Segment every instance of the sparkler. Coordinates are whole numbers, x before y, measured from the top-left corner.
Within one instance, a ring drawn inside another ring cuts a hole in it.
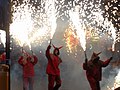
[[[66,4],[66,0],[42,0],[40,1],[40,5],[36,8],[29,3],[31,1],[29,0],[25,0],[26,3],[23,2],[23,4],[18,4],[18,6],[14,5],[11,7],[14,9],[13,12],[13,22],[10,27],[11,27],[10,33],[11,31],[11,33],[19,44],[21,46],[23,46],[24,43],[26,43],[31,47],[29,44],[30,43],[35,43],[40,44],[46,40],[47,40],[49,36],[51,40],[52,39],[55,33],[57,25],[57,19],[59,18],[63,18],[63,16],[69,18],[70,18],[70,24],[72,21],[75,30],[79,39],[79,41],[84,51],[86,50],[86,29],[86,25],[92,27],[98,32],[95,33],[99,33],[102,31],[98,28],[102,26],[102,30],[110,30],[110,28],[111,24],[103,18],[103,13],[102,9],[100,9],[101,4],[101,0],[95,2],[87,0],[82,1],[78,0],[70,1]],[[37,3],[36,0],[33,2]],[[78,4],[76,6],[76,3],[80,3]],[[116,44],[113,44],[113,48],[114,46]],[[76,45],[71,45],[74,46],[78,46]],[[21,28],[19,31],[19,27]],[[29,34],[33,33],[32,34],[32,35]],[[110,22],[112,22],[111,20]],[[25,36],[24,34],[25,32]],[[21,35],[23,36],[20,36]],[[30,42],[27,42],[28,41]]]
[[[116,31],[112,23],[111,22],[111,27],[110,27],[112,35],[113,40],[112,49],[112,57],[114,54],[115,49],[116,37]]]
[[[31,48],[31,46],[29,40],[29,36],[28,38],[29,33],[32,29],[32,25],[33,23],[31,19],[31,11],[32,13],[31,6],[30,8],[28,2],[27,1],[24,2],[27,2],[27,3],[25,6],[24,3],[22,7],[22,5],[17,7],[14,7],[13,5],[14,10],[15,8],[15,13],[13,13],[13,22],[10,26],[10,32],[11,34],[16,40],[21,47],[23,47],[23,46],[25,43],[28,44],[29,48]]]
[[[52,39],[50,39],[50,46],[52,42]]]
[[[112,47],[112,51],[115,51],[115,47],[116,37],[115,29],[113,27],[112,31],[113,43]]]
[[[45,3],[45,9],[46,15],[48,18],[47,23],[48,21],[48,26],[49,26],[51,31],[50,34],[50,44],[51,46],[52,39],[55,32],[57,26],[56,21],[56,13],[55,4],[55,0],[47,0]]]
[[[23,1],[23,4],[18,4],[18,6],[16,6],[16,4],[12,6],[13,10],[13,22],[10,26],[10,32],[13,37],[18,43],[21,47],[22,47],[24,43],[27,43],[30,48],[30,43],[34,42],[38,43],[42,43],[49,35],[50,33],[50,39],[52,39],[56,29],[57,25],[56,21],[59,16],[58,17],[59,12],[60,11],[56,9],[61,9],[59,8],[61,7],[57,8],[56,5],[56,4],[61,6],[62,3],[63,5],[64,0],[59,2],[56,0],[41,0],[41,6],[43,7],[39,9],[41,10],[37,10],[34,6],[31,5],[33,4],[29,4],[30,0],[27,0]],[[15,3],[17,2],[12,1]],[[39,40],[38,38],[39,36]]]
[[[71,11],[69,12],[70,18],[76,30],[76,32],[79,38],[80,42],[81,45],[84,51],[86,50],[86,40],[85,27],[84,22],[81,17],[80,19],[79,16],[80,18],[79,13],[79,9],[80,9],[77,5],[75,8],[75,11]]]

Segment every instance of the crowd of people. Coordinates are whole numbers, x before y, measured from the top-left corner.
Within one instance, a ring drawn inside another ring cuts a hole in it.
[[[61,50],[62,46],[61,47],[57,47],[50,43],[47,48],[46,51],[46,58],[48,59],[48,63],[46,67],[46,73],[48,76],[48,90],[59,90],[60,86],[61,88],[62,83],[60,75],[60,70],[59,66],[62,61],[61,57],[59,56],[60,54],[60,48]],[[91,90],[100,90],[100,83],[99,83],[102,79],[102,68],[108,66],[110,62],[112,59],[112,57],[111,57],[105,61],[100,60],[99,54],[102,52],[96,53],[94,51],[89,61],[87,60],[89,59],[85,58],[85,62],[83,64],[83,70],[87,71],[86,72],[86,76],[91,88]],[[24,50],[22,50],[22,54],[23,53],[21,57],[19,58],[18,62],[23,68],[23,90],[33,90],[34,80],[35,73],[34,70],[34,66],[37,62],[38,60],[37,56],[33,53],[31,55]],[[50,52],[52,45],[54,49],[52,54],[51,52]]]
[[[48,76],[48,90],[58,90],[60,87],[62,83],[60,75],[60,71],[59,66],[61,62],[62,64],[62,60],[59,55],[60,55],[60,48],[61,50],[62,46],[61,47],[57,47],[52,44],[51,46],[51,42],[50,42],[46,50],[46,58],[48,59],[48,63],[46,67],[46,73]],[[100,82],[102,79],[102,68],[108,66],[110,62],[112,59],[112,57],[111,57],[105,61],[100,60],[99,54],[102,52],[96,53],[94,51],[89,61],[87,60],[89,59],[85,58],[85,62],[83,64],[83,70],[87,71],[86,72],[86,76],[91,88],[91,90],[100,90]],[[34,78],[35,74],[34,67],[38,61],[38,58],[37,57],[33,52],[32,50],[32,54],[30,54],[26,51],[22,49],[22,56],[19,57],[18,63],[22,66],[23,70],[23,90],[33,90],[34,82]],[[6,58],[5,51],[1,51],[0,56],[0,63],[4,63]],[[53,49],[53,53],[50,52],[50,50],[53,45],[54,51]],[[0,45],[1,47],[2,45],[2,44]]]

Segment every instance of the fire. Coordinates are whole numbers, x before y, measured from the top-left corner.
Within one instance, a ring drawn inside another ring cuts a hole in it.
[[[64,35],[66,42],[67,45],[66,45],[68,49],[70,52],[71,54],[73,50],[76,50],[79,40],[78,42],[78,38],[75,32],[73,31],[71,26],[69,26],[68,30],[67,28]]]
[[[115,47],[116,39],[116,31],[114,27],[113,28],[113,23],[111,26],[112,30],[111,31],[113,40],[112,51],[115,51]]]
[[[73,25],[76,30],[77,35],[79,39],[81,45],[84,51],[86,50],[86,36],[85,29],[84,20],[83,22],[82,18],[78,18],[81,17],[79,15],[79,11],[80,7],[78,6],[76,6],[73,12],[72,9],[69,13],[70,18],[72,23],[73,23]]]
[[[55,32],[57,26],[56,21],[56,13],[55,4],[55,0],[47,0],[45,3],[45,12],[48,19],[47,21],[49,22],[47,23],[50,28],[51,32],[50,39],[52,39]]]
[[[11,34],[21,47],[25,44],[28,44],[29,48],[30,46],[29,37],[29,33],[32,29],[33,22],[31,16],[31,12],[32,14],[31,6],[30,8],[28,2],[23,8],[22,5],[17,7],[13,6],[13,7],[16,12],[13,13],[13,22],[10,26],[10,32]]]
[[[87,0],[83,1],[78,0],[70,1],[66,4],[66,0],[38,0],[32,1],[35,3],[39,2],[40,5],[36,6],[35,8],[34,4],[33,6],[31,0],[23,0],[23,3],[21,4],[16,4],[12,6],[13,12],[13,22],[10,26],[10,32],[11,34],[21,47],[25,43],[26,43],[30,46],[31,43],[36,43],[40,45],[42,43],[46,40],[48,39],[52,39],[55,33],[57,26],[57,20],[59,19],[63,20],[65,17],[69,21],[69,25],[71,22],[74,28],[72,29],[75,30],[76,30],[77,36],[79,39],[79,41],[84,51],[86,50],[86,26],[89,26],[93,28],[98,32],[95,33],[99,33],[102,31],[100,30],[107,31],[111,31],[113,39],[114,39],[113,44],[113,51],[116,40],[115,41],[116,36],[115,33],[115,29],[112,23],[112,21],[108,21],[108,17],[104,18],[103,16],[103,12],[101,8],[101,0],[98,3],[96,0],[96,4],[92,1]],[[19,3],[19,0],[11,1],[15,3],[18,1]],[[80,4],[75,4],[78,3]]]
[[[49,0],[45,1],[43,0],[41,1],[41,5],[46,5],[42,7],[40,11],[35,8],[35,7],[30,4],[29,5],[30,0],[27,0],[23,1],[23,3],[17,6],[15,5],[12,6],[13,11],[13,15],[12,20],[13,18],[13,22],[10,26],[10,33],[12,36],[17,42],[21,47],[25,44],[27,44],[31,50],[31,43],[41,43],[46,39],[47,39],[48,36],[50,36],[51,40],[55,32],[57,26],[56,22],[57,16],[56,18],[57,12],[55,11],[57,11],[55,7],[55,1],[57,0]],[[36,15],[33,18],[33,16],[35,13]],[[46,12],[43,12],[44,11]]]

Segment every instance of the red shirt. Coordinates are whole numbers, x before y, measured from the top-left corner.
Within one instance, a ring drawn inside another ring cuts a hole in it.
[[[89,61],[88,62],[86,66],[85,62],[83,65],[83,69],[86,70],[86,75],[88,79],[93,78],[97,81],[101,81],[102,73],[102,67],[105,67],[109,64],[110,60],[109,58],[108,60],[107,60],[104,62],[100,60],[95,64],[93,64],[91,60]]]
[[[29,77],[34,76],[34,66],[37,62],[38,60],[36,56],[33,56],[34,60],[33,62],[30,61],[31,57],[28,57],[27,59],[27,63],[25,65],[23,62],[23,56],[21,56],[18,61],[19,64],[23,66],[23,77]]]
[[[60,72],[59,65],[62,61],[59,57],[52,54],[50,54],[50,47],[52,46],[48,46],[47,50],[46,51],[46,56],[48,60],[47,69],[46,67],[46,72],[47,74],[56,75],[60,75]]]

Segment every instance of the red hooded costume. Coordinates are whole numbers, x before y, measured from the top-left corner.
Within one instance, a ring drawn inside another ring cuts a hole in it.
[[[27,57],[27,63],[25,65],[23,62],[23,56],[22,56],[19,58],[18,63],[23,66],[23,77],[27,77],[34,76],[34,66],[37,62],[38,60],[36,56],[34,55],[33,54],[34,61],[32,62],[30,61],[31,57],[29,57],[31,56]]]
[[[50,50],[51,46],[48,46],[48,47],[46,51],[46,56],[48,60],[48,62],[46,72],[47,74],[56,75],[60,75],[59,65],[62,61],[59,57],[54,55],[50,53]]]
[[[34,78],[34,66],[37,62],[38,60],[36,56],[35,55],[31,56],[27,54],[29,53],[23,52],[25,56],[25,58],[22,56],[19,58],[18,63],[23,66],[23,90],[33,90]]]
[[[58,89],[61,85],[60,72],[59,65],[62,61],[59,57],[58,55],[52,54],[51,55],[50,50],[51,46],[49,45],[47,48],[46,52],[46,56],[48,60],[47,69],[46,67],[46,72],[48,75],[48,82],[49,82],[48,86],[48,90],[58,90]],[[54,50],[58,50],[58,53],[60,48],[53,47],[56,49]],[[56,84],[54,88],[54,83],[56,80]]]
[[[90,61],[86,62],[88,63],[83,63],[83,69],[86,70],[86,75],[88,80],[91,87],[91,90],[100,90],[99,80],[100,82],[102,78],[102,67],[106,67],[109,63],[111,60],[112,59],[109,59],[104,62],[98,59],[99,60],[95,63],[94,64],[94,60],[100,56],[97,56],[101,53],[95,54],[97,53],[93,53],[93,54]]]

